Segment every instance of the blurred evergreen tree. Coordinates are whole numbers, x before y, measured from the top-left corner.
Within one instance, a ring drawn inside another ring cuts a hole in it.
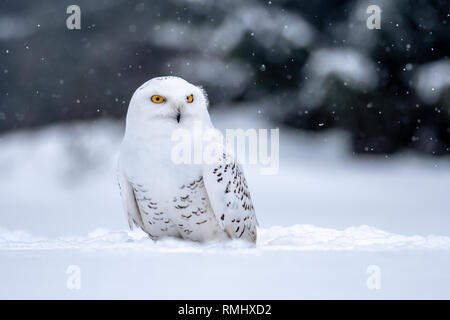
[[[354,152],[383,154],[409,148],[432,155],[448,154],[450,143],[450,76],[446,70],[450,70],[450,3],[446,0],[415,1],[361,0],[321,0],[309,2],[293,0],[251,1],[200,1],[159,0],[147,2],[129,0],[79,1],[82,14],[82,30],[70,31],[65,26],[67,2],[45,0],[37,2],[1,0],[0,24],[0,132],[17,128],[32,127],[54,122],[103,117],[124,117],[133,89],[153,76],[171,74],[180,76],[206,87],[212,104],[245,101],[257,103],[274,120],[299,129],[318,131],[333,128],[341,128],[351,132]],[[367,7],[371,4],[379,5],[382,10],[381,30],[370,30],[366,27]]]

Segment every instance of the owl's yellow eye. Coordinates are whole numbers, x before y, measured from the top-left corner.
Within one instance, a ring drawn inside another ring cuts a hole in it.
[[[163,97],[159,95],[154,95],[151,97],[151,101],[154,103],[160,104],[161,103],[165,101],[164,97]]]
[[[192,103],[194,99],[192,94],[188,96],[187,95],[186,99],[188,103]]]

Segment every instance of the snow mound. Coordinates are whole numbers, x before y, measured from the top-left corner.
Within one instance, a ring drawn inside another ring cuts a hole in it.
[[[267,250],[279,249],[286,250],[383,250],[410,249],[437,249],[446,250],[450,249],[450,237],[433,235],[423,236],[415,235],[411,236],[389,233],[379,229],[365,225],[356,227],[349,227],[343,230],[339,230],[328,228],[323,228],[311,225],[294,225],[290,227],[279,227],[277,226],[266,229],[260,230],[261,247]]]
[[[294,225],[289,227],[276,226],[266,229],[259,229],[259,237],[256,247],[240,240],[235,240],[224,243],[215,242],[202,244],[173,239],[166,239],[155,242],[148,238],[145,233],[139,230],[131,231],[120,230],[116,231],[109,231],[105,229],[98,229],[85,236],[67,236],[54,239],[47,239],[31,235],[23,231],[11,231],[4,229],[0,229],[0,251],[43,250],[60,250],[67,249],[90,250],[107,250],[111,249],[140,250],[162,252],[189,252],[260,253],[266,251],[384,251],[417,249],[422,250],[450,250],[450,237],[433,235],[423,236],[416,235],[410,236],[390,233],[368,226],[350,227],[343,230],[339,230],[328,228],[323,228],[311,225]]]

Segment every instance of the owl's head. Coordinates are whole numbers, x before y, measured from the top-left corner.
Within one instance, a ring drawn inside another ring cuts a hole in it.
[[[179,77],[166,76],[154,78],[141,85],[134,93],[130,102],[127,117],[127,126],[136,124],[152,126],[150,124],[156,124],[171,128],[180,127],[180,126],[187,127],[195,121],[209,121],[208,104],[207,97],[203,89],[194,85]]]

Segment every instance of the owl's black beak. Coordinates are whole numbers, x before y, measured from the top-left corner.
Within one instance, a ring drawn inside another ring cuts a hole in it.
[[[181,114],[180,110],[177,110],[176,118],[177,122],[178,123],[179,123],[181,118]]]

